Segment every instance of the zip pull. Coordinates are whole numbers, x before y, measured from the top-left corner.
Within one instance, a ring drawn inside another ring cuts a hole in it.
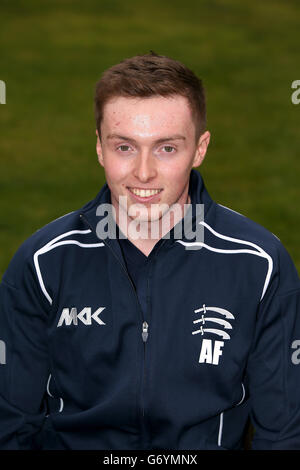
[[[148,337],[148,323],[145,321],[144,320],[142,327],[142,337],[144,342],[146,342]]]

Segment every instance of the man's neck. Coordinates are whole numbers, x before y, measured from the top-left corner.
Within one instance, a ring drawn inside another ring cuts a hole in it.
[[[156,222],[156,230],[154,230],[155,236],[153,236],[153,231],[151,227],[151,224],[148,224],[148,230],[141,235],[141,237],[131,236],[130,232],[131,231],[127,229],[132,221],[127,215],[127,222],[126,226],[119,222],[123,219],[118,217],[118,212],[116,212],[117,216],[117,223],[119,227],[122,232],[128,239],[132,243],[145,255],[148,256],[158,241],[165,235],[184,217],[186,208],[185,204],[190,204],[191,200],[188,194],[187,199],[184,205],[182,205],[182,210],[176,213],[170,217],[167,212],[160,220]],[[169,223],[164,224],[165,220]]]

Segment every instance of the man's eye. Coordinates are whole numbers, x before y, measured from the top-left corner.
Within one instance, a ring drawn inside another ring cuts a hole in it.
[[[121,145],[117,148],[121,150],[121,152],[125,152],[129,151],[130,147],[127,145]]]
[[[174,150],[176,149],[172,146],[166,145],[168,146],[165,146],[162,148],[166,150],[164,151],[167,153],[172,153],[173,149]]]

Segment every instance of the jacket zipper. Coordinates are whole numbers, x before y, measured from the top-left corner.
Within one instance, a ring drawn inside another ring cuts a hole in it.
[[[144,342],[146,342],[148,337],[148,323],[145,321],[144,320],[142,327],[142,337]]]
[[[143,352],[143,377],[141,387],[141,402],[142,418],[141,422],[142,436],[142,441],[144,441],[144,424],[145,426],[144,420],[145,410],[143,402],[143,394],[145,379],[146,379],[145,360],[146,349],[145,344],[148,338],[148,331],[149,325],[144,318],[142,309],[137,295],[136,290],[130,277],[127,271],[111,247],[106,243],[104,239],[102,241],[110,250],[120,265],[128,279],[135,295],[136,300],[141,314],[142,320],[142,328]],[[91,226],[83,214],[79,214],[82,219],[92,232],[95,232]]]
[[[144,354],[143,363],[144,364],[143,369],[143,377],[142,392],[142,396],[143,398],[143,393],[144,385],[146,381],[146,375],[145,360],[146,346],[145,344],[147,340],[148,336],[148,323],[145,321],[144,320],[142,327],[142,332],[143,346],[144,346],[143,350]],[[142,404],[142,414],[143,418],[144,416],[145,409],[144,404]]]

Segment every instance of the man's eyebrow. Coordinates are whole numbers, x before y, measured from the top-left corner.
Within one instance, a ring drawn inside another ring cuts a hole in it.
[[[156,140],[155,143],[161,143],[166,141],[179,140],[186,140],[186,137],[182,136],[183,135],[175,134],[177,135],[173,135],[161,138]],[[137,142],[132,138],[125,136],[124,136],[117,134],[109,134],[107,137],[107,139],[117,139],[129,141],[135,143]]]

